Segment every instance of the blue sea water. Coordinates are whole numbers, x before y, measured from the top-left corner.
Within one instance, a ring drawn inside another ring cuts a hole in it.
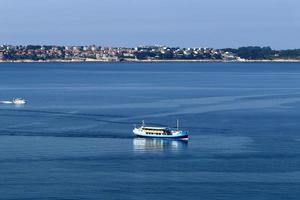
[[[1,63],[0,68],[0,100],[9,100],[15,97],[24,97],[29,103],[23,106],[0,104],[0,199],[130,199],[151,199],[259,200],[300,199],[300,64],[296,63],[22,63]],[[180,119],[182,128],[190,131],[190,138],[189,142],[169,140],[134,138],[132,134],[133,124],[137,124],[144,120],[147,124],[176,126],[176,119]]]

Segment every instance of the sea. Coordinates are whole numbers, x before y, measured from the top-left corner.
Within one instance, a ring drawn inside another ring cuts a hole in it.
[[[135,200],[171,199],[176,200],[188,199],[219,200],[275,200],[300,199],[300,63],[189,63],[168,62],[164,63],[0,63],[0,101],[7,101],[17,97],[27,99],[27,104],[22,106],[0,103],[0,199],[11,200],[23,199],[28,200],[88,200],[92,199]],[[147,125],[175,127],[177,118],[180,122],[180,129],[189,131],[189,141],[135,138],[132,132],[134,126],[139,126],[143,119]]]

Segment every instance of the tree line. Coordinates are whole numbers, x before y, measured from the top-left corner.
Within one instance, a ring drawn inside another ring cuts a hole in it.
[[[221,49],[224,51],[230,52],[242,58],[251,60],[268,59],[272,60],[275,59],[300,59],[300,49],[279,50],[274,50],[270,47],[248,46],[250,47],[242,47],[235,49],[231,48]]]

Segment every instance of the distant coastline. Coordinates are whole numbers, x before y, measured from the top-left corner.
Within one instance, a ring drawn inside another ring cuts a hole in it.
[[[0,45],[0,62],[14,62],[18,63],[35,62],[41,63],[46,62],[59,62],[63,63],[68,62],[154,62],[234,62],[300,62],[300,49],[280,50],[274,50],[269,47],[258,47],[254,46],[246,47],[242,47],[235,49],[231,48],[219,49],[203,47],[191,48],[172,47],[164,46],[140,46],[132,48],[128,47],[103,47],[94,45],[82,46],[67,46],[45,45],[29,45],[25,46],[17,45]]]
[[[263,62],[268,63],[266,62],[275,63],[299,63],[300,61],[300,60],[285,59],[269,60],[265,59],[257,60],[136,60],[132,59],[132,60],[128,59],[128,60],[125,59],[120,61],[120,60],[116,61],[110,60],[99,60],[95,59],[77,60],[70,60],[56,59],[54,60],[0,60],[0,63],[94,63],[92,62],[97,63],[97,62],[102,63],[150,63],[164,63],[164,62],[168,63],[172,62],[185,63],[191,62],[192,63],[208,63],[213,62],[234,63],[254,63]]]

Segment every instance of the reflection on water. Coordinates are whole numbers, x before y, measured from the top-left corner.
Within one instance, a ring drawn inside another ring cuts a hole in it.
[[[165,139],[155,138],[134,138],[133,141],[133,150],[137,152],[152,151],[166,151],[164,150],[171,151],[181,151],[188,148],[188,141],[180,140]]]
[[[14,104],[14,107],[17,108],[23,108],[26,107],[22,104]]]

